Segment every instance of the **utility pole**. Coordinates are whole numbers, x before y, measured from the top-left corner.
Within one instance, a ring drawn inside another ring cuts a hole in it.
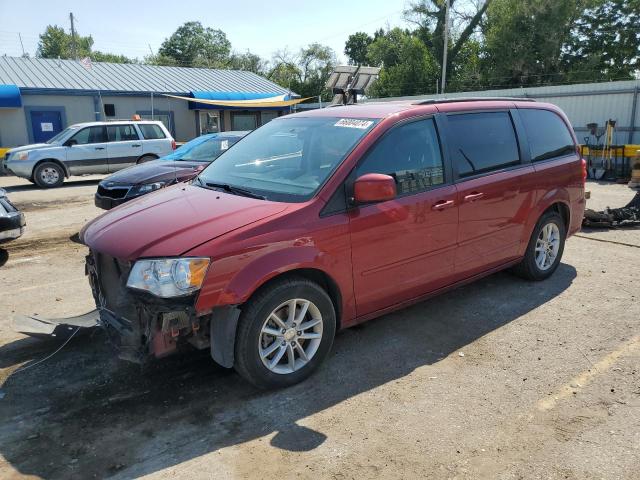
[[[445,93],[446,80],[447,66],[448,42],[449,26],[449,14],[450,0],[445,0],[445,19],[443,41],[443,50],[442,71],[442,75],[441,94]]]
[[[74,16],[72,12],[69,15],[70,20],[71,34],[71,45],[72,55],[73,59],[77,60],[77,54],[76,35],[74,23]]]
[[[22,52],[22,57],[26,57],[26,56],[23,43],[20,32],[18,32],[18,34],[21,46]]]

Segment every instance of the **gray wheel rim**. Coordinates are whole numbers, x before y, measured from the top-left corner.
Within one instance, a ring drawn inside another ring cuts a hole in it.
[[[544,271],[548,270],[554,263],[558,254],[560,246],[560,231],[558,227],[555,223],[548,223],[542,227],[536,242],[535,255],[536,266],[541,270]]]
[[[322,339],[323,319],[319,309],[314,303],[306,299],[295,298],[282,303],[271,312],[263,324],[259,336],[258,347],[259,355],[264,366],[273,373],[280,374],[290,374],[303,368],[314,356],[317,352]]]
[[[43,182],[48,185],[52,185],[57,183],[60,177],[58,170],[52,167],[46,167],[40,170],[40,177]]]

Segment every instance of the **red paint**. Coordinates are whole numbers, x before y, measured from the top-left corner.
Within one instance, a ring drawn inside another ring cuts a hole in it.
[[[565,115],[554,105],[513,101],[482,101],[431,105],[414,105],[394,102],[322,109],[297,115],[345,118],[381,118],[379,122],[342,163],[314,198],[304,203],[278,203],[232,195],[193,186],[180,185],[160,190],[107,213],[88,224],[81,233],[84,242],[93,249],[119,258],[133,261],[142,257],[185,256],[209,256],[212,262],[196,304],[196,310],[204,314],[215,306],[244,303],[261,285],[280,274],[298,269],[314,269],[324,273],[339,288],[342,326],[348,326],[437,293],[453,285],[461,284],[514,263],[523,255],[535,223],[544,210],[555,204],[565,205],[569,214],[568,234],[578,230],[584,208],[584,166],[578,154],[518,167],[400,197],[392,196],[385,175],[367,175],[354,190],[359,199],[376,197],[380,202],[349,207],[347,211],[325,216],[320,214],[337,188],[346,181],[358,161],[380,136],[399,122],[414,117],[450,112],[515,108],[540,108],[554,111],[569,125]]]
[[[357,178],[354,184],[354,197],[356,202],[361,203],[380,202],[394,199],[397,194],[395,180],[389,175],[370,173]]]

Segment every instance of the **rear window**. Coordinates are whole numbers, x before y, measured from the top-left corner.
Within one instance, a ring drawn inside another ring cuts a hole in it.
[[[154,124],[138,124],[144,138],[147,139],[159,139],[166,138],[166,136],[162,129],[158,125]]]
[[[520,163],[517,141],[512,121],[508,112],[490,112],[488,113],[477,113],[450,115],[448,119],[453,142],[452,157],[459,176],[464,177],[497,170]]]
[[[524,109],[519,111],[527,134],[531,155],[532,161],[540,161],[566,155],[572,154],[576,152],[573,138],[568,129],[564,121],[555,113],[547,110],[533,109]]]

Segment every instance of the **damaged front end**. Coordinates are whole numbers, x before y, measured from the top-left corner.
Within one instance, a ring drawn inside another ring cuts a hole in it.
[[[88,277],[100,317],[100,323],[117,349],[121,359],[141,363],[152,357],[160,358],[173,353],[184,347],[191,346],[197,349],[204,349],[210,346],[210,334],[209,329],[210,315],[197,316],[194,306],[197,293],[171,298],[161,298],[144,291],[136,290],[126,286],[133,264],[92,250],[86,258],[85,272]]]

